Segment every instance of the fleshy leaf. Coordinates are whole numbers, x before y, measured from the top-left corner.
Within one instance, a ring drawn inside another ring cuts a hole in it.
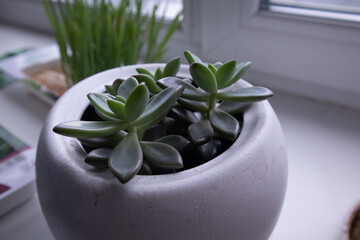
[[[211,64],[208,64],[208,68],[212,71],[215,76],[216,74],[217,70],[215,66]]]
[[[195,62],[190,65],[190,73],[193,78],[194,82],[201,88],[207,92],[211,93],[215,93],[217,90],[217,84],[215,76],[210,69],[207,68],[204,64]]]
[[[224,84],[230,80],[230,79],[233,75],[236,69],[236,61],[229,61],[221,66],[217,71],[215,75],[219,90],[220,89],[222,89]]]
[[[248,88],[237,89],[229,92],[220,92],[216,94],[216,97],[221,100],[231,101],[244,102],[255,102],[264,100],[274,95],[273,94],[269,89],[262,87],[250,87]]]
[[[134,126],[147,125],[151,125],[155,124],[162,119],[162,115],[166,114],[174,104],[180,96],[182,94],[184,87],[179,87],[175,88],[169,88],[165,89],[155,96],[151,102],[149,103],[144,112],[137,120],[133,122]],[[161,116],[160,120],[156,117],[158,117]]]
[[[149,98],[149,92],[146,86],[142,83],[135,88],[128,97],[128,98],[125,104],[124,113],[125,119],[130,122],[136,120],[144,111],[147,105]]]
[[[115,96],[116,100],[117,100],[123,103],[127,102],[126,101],[126,99],[118,95]]]
[[[114,148],[127,134],[127,132],[120,130],[120,131],[108,136],[103,137],[87,138],[78,138],[79,141],[85,146],[93,148]]]
[[[106,121],[119,121],[121,120],[117,118],[116,115],[114,117],[110,117],[110,116],[105,114],[96,108],[94,108],[97,115],[102,119]]]
[[[161,87],[165,88],[183,86],[184,88],[182,95],[183,98],[200,101],[208,101],[210,100],[210,96],[208,93],[199,91],[200,90],[187,82],[175,77],[168,77],[162,79],[157,82]]]
[[[114,114],[115,113],[118,118],[123,119],[124,119],[124,112],[125,104],[119,101],[113,100],[108,100],[107,102],[108,106],[111,110]]]
[[[242,112],[251,104],[248,102],[235,102],[227,101],[223,101],[216,107],[219,109],[228,113],[232,115],[234,115],[238,113]]]
[[[211,124],[215,131],[222,137],[229,140],[235,140],[239,133],[240,129],[239,123],[234,117],[227,113],[221,110],[215,108],[210,110],[209,117]]]
[[[151,92],[155,93],[159,93],[162,89],[158,86],[157,85],[155,79],[147,75],[143,74],[139,74],[132,77],[135,77],[138,81],[139,83],[144,82]]]
[[[181,98],[179,98],[178,101],[181,105],[191,110],[196,111],[203,113],[208,111],[208,104],[205,102],[201,102],[187,99]]]
[[[162,72],[160,68],[158,68],[155,73],[155,80],[158,80],[162,78]]]
[[[93,150],[87,154],[86,159],[85,157],[85,162],[90,165],[97,168],[107,168],[108,166],[108,160],[112,151],[112,149],[106,148],[100,148]]]
[[[214,62],[214,66],[217,70],[218,69],[224,64],[220,62],[216,62],[215,64]]]
[[[87,96],[89,100],[94,106],[97,109],[106,115],[107,115],[111,117],[116,118],[116,114],[113,113],[109,107],[107,103],[108,100],[112,100],[112,98],[105,94],[101,93],[89,93]]]
[[[142,140],[147,141],[155,141],[157,139],[162,137],[166,135],[166,130],[164,125],[162,124],[157,124],[146,130],[142,139]]]
[[[239,63],[236,67],[236,69],[234,75],[226,82],[222,84],[222,88],[224,88],[229,86],[233,84],[239,80],[251,66],[251,62],[242,62],[244,63]]]
[[[116,133],[116,132],[126,128],[129,125],[124,121],[113,122],[103,121],[71,121],[67,122],[61,123],[55,126],[53,130],[56,133],[66,136],[81,138],[104,137]]]
[[[123,79],[117,79],[113,82],[112,87],[114,94],[112,95],[116,95],[118,91],[119,86],[126,80]]]
[[[165,136],[156,140],[156,142],[159,142],[167,144],[173,147],[179,151],[181,151],[185,148],[190,144],[189,140],[182,136],[178,135],[169,135]]]
[[[140,74],[144,74],[149,76],[154,79],[155,79],[155,77],[151,72],[144,68],[136,68],[136,71]]]
[[[171,59],[166,65],[164,69],[162,74],[162,78],[166,77],[175,76],[176,76],[177,73],[180,67],[180,57],[176,57],[176,58]]]
[[[105,88],[108,93],[112,95],[116,95],[116,92],[114,92],[112,86],[110,85],[105,85]]]
[[[152,175],[152,170],[149,164],[145,161],[143,161],[142,165],[138,173],[138,175]]]
[[[191,142],[196,145],[200,145],[205,143],[211,140],[214,134],[214,132],[209,120],[206,119],[196,123],[194,123],[188,127],[188,135],[190,139]]]
[[[206,162],[212,159],[216,156],[218,146],[217,148],[217,146],[214,141],[210,141],[206,143],[195,148],[196,153],[201,157],[202,161],[205,162]]]
[[[184,53],[185,57],[189,63],[190,64],[194,63],[192,62],[197,62],[202,63],[201,59],[194,54],[189,51],[185,51]]]
[[[133,77],[131,77],[129,78],[123,82],[121,84],[118,88],[117,93],[117,94],[125,99],[127,99],[130,94],[132,91],[138,84],[137,80]]]
[[[138,173],[142,165],[143,159],[143,155],[136,133],[131,132],[117,145],[110,156],[109,161],[109,167],[112,172],[118,180],[122,183],[126,183]]]
[[[150,163],[163,168],[172,169],[178,169],[183,167],[183,162],[181,157],[178,151],[173,147],[167,144],[158,142],[151,142],[141,141],[140,144],[143,151],[144,156]]]

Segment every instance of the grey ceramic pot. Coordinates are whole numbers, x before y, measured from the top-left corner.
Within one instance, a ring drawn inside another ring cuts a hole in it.
[[[86,96],[88,92],[104,92],[104,84],[109,84],[117,78],[126,78],[136,73],[135,68],[140,65],[117,68],[99,73],[81,82],[69,90],[56,103],[52,109],[43,128],[38,147],[36,164],[38,193],[43,212],[55,238],[59,239],[90,240],[88,239],[105,240],[157,240],[161,239],[172,240],[222,240],[226,239],[263,240],[268,239],[278,219],[285,193],[287,180],[287,159],[282,130],[273,109],[267,101],[253,104],[245,113],[243,128],[239,137],[229,149],[211,161],[195,168],[174,174],[147,176],[136,176],[128,183],[122,184],[107,170],[95,170],[83,162],[86,153],[76,139],[58,135],[52,132],[52,127],[61,122],[80,119],[89,103]],[[187,66],[181,66],[180,75],[185,77],[189,75]],[[145,65],[154,72],[156,68],[165,65]],[[242,86],[249,86],[247,82],[241,81]]]

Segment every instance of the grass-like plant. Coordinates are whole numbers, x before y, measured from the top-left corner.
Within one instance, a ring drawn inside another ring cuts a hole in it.
[[[130,0],[123,0],[118,4],[114,4],[110,1],[106,0],[96,0],[92,1],[82,0],[56,0],[55,3],[51,0],[42,0],[45,11],[50,22],[53,27],[60,52],[63,71],[66,77],[67,83],[69,87],[83,79],[98,72],[123,65],[129,65],[138,63],[139,61],[146,62],[156,62],[161,60],[166,50],[166,45],[173,33],[180,25],[181,12],[172,20],[164,36],[160,37],[160,31],[164,24],[165,15],[160,19],[156,19],[157,6],[153,7],[151,16],[147,16],[143,14],[142,0],[136,0],[135,3]],[[140,56],[144,53],[144,57]]]
[[[158,68],[153,74],[145,68],[136,69],[140,73],[125,80],[121,79],[115,80],[112,85],[105,85],[107,93],[88,93],[88,98],[98,115],[103,121],[72,121],[59,124],[54,128],[55,132],[66,136],[75,137],[89,150],[85,162],[95,167],[109,167],[113,174],[124,184],[136,174],[169,173],[160,169],[186,169],[208,161],[222,152],[235,141],[241,130],[241,116],[237,118],[233,116],[244,111],[244,106],[252,102],[265,100],[273,95],[271,91],[262,87],[256,87],[240,88],[236,83],[250,66],[250,62],[236,64],[236,60],[225,63],[205,64],[195,55],[186,50],[185,55],[190,64],[189,69],[192,79],[176,76],[180,66],[180,58],[175,58],[169,61],[163,69]]]

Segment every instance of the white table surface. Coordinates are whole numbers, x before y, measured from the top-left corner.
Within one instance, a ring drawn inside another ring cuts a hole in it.
[[[270,100],[282,124],[288,148],[289,170],[289,179],[287,193],[283,209],[278,223],[270,240],[342,240],[344,225],[351,210],[360,200],[360,112],[333,105],[329,105],[275,91],[276,96]],[[0,91],[0,124],[4,126],[14,134],[30,145],[36,147],[40,131],[50,106],[29,93],[21,83],[16,83]],[[53,239],[42,214],[36,193],[32,198],[12,211],[0,217],[0,239],[13,240],[48,240]],[[8,51],[30,46],[42,46],[55,42],[51,37],[37,33],[17,29],[0,23],[0,54]]]

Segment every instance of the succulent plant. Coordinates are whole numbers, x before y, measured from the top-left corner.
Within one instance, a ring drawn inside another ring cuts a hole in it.
[[[250,66],[250,61],[238,64],[234,60],[226,63],[205,64],[195,55],[186,50],[185,55],[190,64],[190,72],[192,79],[176,76],[180,67],[180,58],[175,58],[169,61],[161,71],[160,67],[153,73],[143,68],[137,68],[138,74],[125,80],[117,79],[110,85],[105,85],[107,93],[89,93],[88,98],[96,113],[102,119],[94,121],[74,121],[62,123],[54,127],[54,131],[59,134],[77,138],[88,151],[85,162],[97,168],[109,168],[122,183],[126,183],[136,174],[168,173],[173,171],[187,169],[210,160],[228,148],[238,136],[241,129],[241,116],[237,118],[232,116],[242,112],[248,103],[264,100],[273,95],[271,91],[262,87],[256,87],[240,88],[235,84]],[[166,171],[162,169],[171,169]]]

